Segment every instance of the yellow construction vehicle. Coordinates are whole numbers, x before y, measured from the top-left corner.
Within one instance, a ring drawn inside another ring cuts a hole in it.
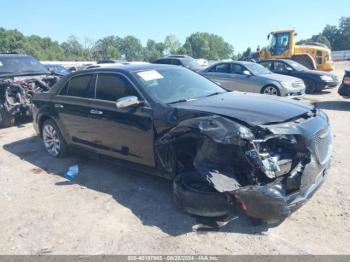
[[[329,48],[325,45],[318,43],[311,43],[300,45],[296,45],[295,40],[296,33],[294,29],[290,29],[288,30],[283,30],[271,32],[268,36],[268,40],[270,40],[269,46],[258,51],[257,58],[260,59],[291,59],[302,64],[310,69],[315,69],[325,71],[330,71],[334,70],[334,65],[331,59],[331,52]]]

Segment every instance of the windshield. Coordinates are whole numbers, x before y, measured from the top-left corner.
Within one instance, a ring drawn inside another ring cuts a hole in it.
[[[201,66],[196,60],[192,59],[183,59],[182,61],[185,67],[186,67],[193,70],[199,70],[203,68]]]
[[[263,66],[259,64],[255,63],[248,63],[250,64],[245,64],[246,67],[255,75],[269,74],[272,72]]]
[[[273,56],[274,55],[282,55],[289,47],[290,37],[290,33],[288,32],[284,32],[282,33],[278,33],[272,34],[271,43],[270,41],[269,49]]]
[[[309,70],[308,68],[296,62],[292,61],[288,61],[289,65],[295,69],[295,70],[300,71],[305,71]]]
[[[60,65],[46,65],[45,67],[50,71],[52,71],[57,74],[61,74],[64,75],[69,74],[69,71],[67,69]]]
[[[186,69],[178,67],[180,68],[170,68],[155,70],[150,70],[133,73],[142,85],[144,89],[151,97],[154,101],[165,104],[189,100],[216,94],[227,92],[219,86],[198,74]]]
[[[28,56],[22,57],[8,56],[10,57],[0,57],[0,75],[13,74],[39,73],[46,74],[48,73],[47,69],[38,61],[32,57]]]

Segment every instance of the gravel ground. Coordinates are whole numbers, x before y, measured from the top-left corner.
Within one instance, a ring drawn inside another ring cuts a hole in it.
[[[45,152],[30,123],[0,130],[0,254],[350,254],[350,218],[350,174],[350,146],[347,132],[350,125],[350,100],[342,99],[334,89],[317,95],[308,95],[303,100],[309,103],[315,103],[327,112],[333,127],[335,137],[333,159],[333,164],[326,182],[308,203],[277,227],[254,226],[245,218],[236,219],[217,232],[195,232],[191,229],[196,223],[195,219],[179,210],[172,201],[172,187],[170,182],[157,177],[146,175],[97,160],[92,160],[83,155],[70,157],[62,160],[50,158]],[[79,178],[72,183],[62,177],[67,168],[74,164],[78,164],[80,168]],[[337,63],[337,73],[341,79],[345,67],[350,68],[350,64]]]

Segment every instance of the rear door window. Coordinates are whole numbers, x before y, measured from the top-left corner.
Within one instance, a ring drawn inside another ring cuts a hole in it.
[[[234,74],[243,74],[243,71],[246,70],[242,65],[236,64],[231,64],[231,73]]]
[[[224,64],[219,64],[215,66],[212,67],[209,71],[209,72],[224,73],[230,73],[230,64],[226,63],[222,63]]]
[[[284,73],[288,72],[287,67],[287,65],[285,63],[277,61],[275,61],[274,64],[274,72],[279,73]]]
[[[81,97],[87,98],[90,97],[90,86],[93,78],[91,74],[87,74],[89,75],[84,75],[72,77],[69,82],[68,87],[67,94],[68,96]]]
[[[128,79],[121,75],[117,74],[99,74],[97,79],[96,92],[96,99],[110,101],[114,102],[120,98],[128,96],[135,96],[139,97],[138,93]]]
[[[265,62],[261,62],[260,64],[271,71],[273,71],[273,62],[271,61],[267,61]]]

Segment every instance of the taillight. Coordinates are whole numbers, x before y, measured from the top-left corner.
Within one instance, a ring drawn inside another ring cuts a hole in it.
[[[350,77],[344,77],[344,84],[349,85],[350,85]]]

